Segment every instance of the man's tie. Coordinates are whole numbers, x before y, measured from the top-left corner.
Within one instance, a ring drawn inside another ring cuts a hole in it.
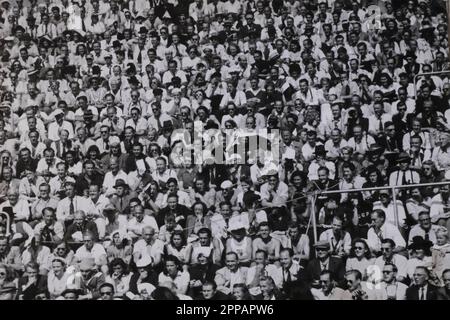
[[[400,185],[407,185],[408,183],[406,180],[406,171],[404,172],[402,172],[402,176],[403,174],[402,179],[402,184]]]
[[[424,289],[424,287],[421,287],[420,290],[420,300],[425,300]]]
[[[214,14],[217,15],[218,13],[218,11],[217,4],[214,4]]]
[[[290,282],[292,281],[291,274],[289,270],[286,270],[285,273],[285,277],[284,281],[285,283]]]
[[[69,211],[71,216],[73,215],[75,210],[74,207],[73,198],[71,198],[70,201]]]
[[[425,235],[425,240],[428,241],[429,241],[429,232],[426,232]]]
[[[379,117],[379,131],[382,132],[383,130],[383,125],[381,117]]]
[[[109,150],[109,144],[108,140],[105,141],[104,139],[104,148],[105,150]]]
[[[81,19],[82,23],[82,30],[85,31],[86,31],[86,29],[84,19]]]
[[[142,50],[139,50],[139,53],[137,59],[137,61],[140,65],[142,62]]]

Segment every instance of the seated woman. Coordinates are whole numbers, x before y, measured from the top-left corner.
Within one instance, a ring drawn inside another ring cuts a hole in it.
[[[74,256],[75,254],[73,250],[71,250],[67,243],[62,240],[56,243],[52,253],[48,256],[47,265],[51,266],[54,259],[58,258],[63,260],[64,261],[66,266],[70,266],[76,263]]]
[[[353,270],[357,270],[361,272],[364,282],[368,278],[370,269],[369,270],[370,266],[374,265],[374,258],[372,258],[370,250],[366,241],[362,239],[358,238],[353,241],[349,257],[346,262],[346,271]]]
[[[51,265],[51,269],[48,274],[47,281],[47,286],[49,294],[51,299],[55,299],[60,296],[67,288],[69,273],[66,272],[66,261],[61,258],[57,257],[52,260]]]
[[[190,276],[188,272],[183,270],[180,262],[177,257],[172,255],[168,255],[165,259],[163,272],[160,273],[158,277],[158,285],[160,286],[168,282],[174,282],[176,289],[176,293],[179,294],[185,295],[189,287],[190,280]]]
[[[191,244],[187,243],[186,238],[182,230],[175,230],[171,236],[170,243],[165,245],[165,250],[166,256],[172,255],[178,258],[183,267],[183,271],[187,271],[190,261],[191,254],[192,252],[192,248]]]
[[[119,258],[114,258],[109,265],[109,274],[105,280],[114,286],[114,292],[115,292],[114,296],[118,298],[123,298],[129,290],[130,281],[133,273],[128,271],[128,266],[123,260]]]

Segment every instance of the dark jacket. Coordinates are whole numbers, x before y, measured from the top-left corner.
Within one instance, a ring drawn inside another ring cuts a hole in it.
[[[25,287],[28,282],[28,276],[26,276],[19,278],[18,283],[18,287],[17,298],[18,300],[21,295],[23,295],[23,300],[34,300],[35,297],[38,292],[45,290],[47,290],[47,277],[43,275],[38,275],[37,277],[37,281],[29,286],[25,288]]]
[[[194,280],[200,280],[203,284],[206,280],[209,282],[214,281],[216,271],[220,268],[218,266],[212,263],[209,263],[206,265],[195,264],[189,268],[189,272],[191,281]],[[201,292],[202,289],[201,286],[197,287],[193,287],[191,286],[189,290],[189,294],[196,299],[203,299]],[[216,296],[219,295],[218,298],[224,293],[217,291]],[[220,301],[221,299],[215,299]]]
[[[87,180],[85,175],[83,174],[77,177],[76,180],[76,189],[77,195],[82,196],[83,196],[85,190],[88,190],[91,184],[99,186],[101,188],[102,186],[104,177],[99,173],[98,172],[94,172],[93,176],[91,178],[91,183]]]
[[[328,270],[332,271],[335,276],[338,283],[344,279],[345,267],[341,259],[334,257],[329,257]],[[306,270],[306,278],[308,282],[311,282],[319,280],[321,271],[321,266],[319,260],[316,258],[308,262]]]
[[[186,226],[186,222],[187,216],[192,213],[191,212],[187,207],[183,205],[177,204],[176,208],[173,210],[170,209],[168,205],[165,208],[161,209],[156,217],[156,220],[159,227],[163,226],[165,224],[164,220],[166,215],[172,213],[176,216],[174,217],[182,216],[185,218],[178,221],[178,224],[184,228]]]
[[[406,293],[406,300],[419,300],[420,298],[419,293],[420,287],[417,285],[412,285],[411,287],[407,288]],[[428,284],[426,295],[426,300],[437,300],[439,295],[438,290],[438,288],[432,285]]]
[[[87,231],[91,232],[94,236],[95,239],[98,239],[98,232],[97,227],[95,223],[91,221],[85,221],[82,226],[79,226],[74,223],[71,224],[67,229],[65,236],[65,241],[73,241],[72,236],[75,233],[79,231],[83,234]]]
[[[26,161],[22,159],[20,159],[17,161],[16,168],[16,177],[20,179],[21,177],[22,179],[21,174],[27,169],[28,169],[34,172],[36,171],[38,162],[40,160],[31,158],[30,159]]]
[[[134,294],[139,294],[137,282],[140,277],[140,276],[139,272],[135,272],[131,277],[129,285],[129,291],[130,291]],[[158,284],[158,276],[156,272],[154,271],[149,270],[149,276],[140,283],[149,283],[155,286],[155,288]]]

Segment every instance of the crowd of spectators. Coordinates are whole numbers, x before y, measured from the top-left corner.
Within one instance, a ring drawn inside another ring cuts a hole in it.
[[[450,77],[446,2],[438,0],[182,0],[4,0],[0,1],[0,239],[0,299],[38,300],[51,299],[80,300],[220,299],[417,300],[450,299]],[[217,139],[235,134],[234,145],[225,144],[228,153],[218,160],[218,151],[203,152],[213,137],[206,132],[215,132]],[[265,132],[267,148],[251,149],[247,132]],[[234,149],[244,145],[244,154]]]

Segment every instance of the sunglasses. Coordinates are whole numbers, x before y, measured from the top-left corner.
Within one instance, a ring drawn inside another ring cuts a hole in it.
[[[356,247],[353,249],[358,250],[364,250],[364,247]]]
[[[392,249],[390,248],[381,248],[381,251],[386,252],[390,251]]]
[[[100,295],[105,296],[103,295],[108,295],[108,296],[112,295],[112,292],[110,291],[106,292],[100,292]]]
[[[328,249],[322,248],[316,248],[316,251],[320,252],[320,251],[324,252],[329,250]]]

